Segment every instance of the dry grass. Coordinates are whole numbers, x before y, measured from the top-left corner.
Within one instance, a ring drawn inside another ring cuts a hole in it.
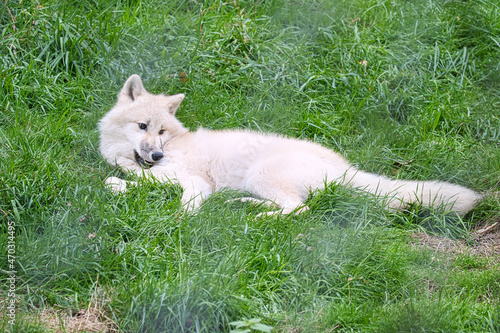
[[[90,302],[87,308],[82,308],[76,314],[70,310],[58,308],[58,306],[44,308],[40,311],[36,311],[24,317],[26,321],[36,323],[46,328],[51,332],[58,333],[96,332],[103,333],[110,333],[119,332],[116,323],[105,314],[105,306],[109,303],[110,299],[108,295],[105,291],[98,288],[93,294]],[[8,299],[0,298],[0,321],[2,317]]]
[[[110,300],[108,293],[98,287],[92,296],[91,301],[87,307],[79,310],[76,314],[63,310],[57,310],[53,308],[46,308],[41,311],[37,317],[39,322],[56,333],[96,332],[105,333],[119,332],[116,323],[106,315],[105,308]]]

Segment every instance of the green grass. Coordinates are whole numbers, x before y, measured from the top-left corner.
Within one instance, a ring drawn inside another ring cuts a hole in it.
[[[97,308],[101,320],[115,323],[108,327],[125,332],[227,332],[259,323],[273,327],[275,332],[494,332],[500,331],[500,267],[498,255],[454,254],[416,246],[412,235],[418,232],[464,240],[475,246],[470,234],[476,224],[493,223],[499,220],[500,140],[500,4],[494,0],[442,1],[219,0],[121,1],[0,1],[0,186],[0,257],[8,258],[9,224],[15,224],[16,322],[12,327],[7,316],[9,261],[2,258],[0,278],[1,330],[16,332],[50,332],[40,313],[50,310],[73,317],[82,309]],[[99,155],[97,122],[113,104],[121,85],[133,72],[141,75],[148,90],[158,93],[184,93],[186,97],[177,115],[189,128],[249,128],[312,140],[334,149],[365,170],[403,179],[437,179],[457,183],[490,194],[478,208],[464,218],[419,209],[400,213],[385,212],[373,198],[332,185],[309,199],[310,211],[302,215],[254,219],[265,208],[238,203],[224,203],[236,193],[224,192],[213,195],[196,215],[182,215],[179,186],[146,183],[122,196],[114,196],[103,187],[104,179],[114,172]]]

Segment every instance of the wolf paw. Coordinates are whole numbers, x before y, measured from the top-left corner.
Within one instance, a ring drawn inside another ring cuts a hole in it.
[[[123,193],[127,191],[127,181],[120,179],[116,177],[108,177],[105,181],[105,187],[109,189],[115,194]]]

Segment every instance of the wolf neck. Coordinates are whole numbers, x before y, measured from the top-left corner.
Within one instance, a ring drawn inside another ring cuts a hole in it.
[[[164,147],[166,149],[173,148],[180,144],[185,144],[186,142],[190,142],[192,137],[194,133],[192,132],[188,129],[183,127],[181,130],[180,128],[172,138],[165,142]]]

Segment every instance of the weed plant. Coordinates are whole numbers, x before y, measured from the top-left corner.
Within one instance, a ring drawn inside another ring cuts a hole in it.
[[[457,1],[208,0],[144,0],[22,1],[4,0],[0,2],[0,197],[1,307],[0,330],[14,332],[71,331],[62,321],[52,326],[41,316],[45,310],[76,319],[81,309],[97,309],[98,320],[106,322],[108,332],[194,332],[265,331],[274,326],[274,332],[496,332],[500,331],[500,268],[498,255],[455,254],[419,246],[413,235],[420,233],[474,243],[470,233],[477,224],[499,222],[500,138],[500,6],[495,0]],[[403,213],[382,210],[376,198],[332,185],[309,198],[310,211],[299,216],[255,217],[267,208],[226,201],[240,194],[226,191],[213,195],[196,214],[184,214],[180,205],[181,189],[175,185],[147,182],[123,195],[114,195],[104,188],[104,179],[111,174],[127,177],[107,165],[98,152],[97,121],[110,109],[124,80],[133,73],[141,75],[148,90],[169,94],[184,93],[186,97],[177,115],[191,130],[201,126],[214,129],[244,128],[315,141],[339,152],[362,169],[400,179],[441,180],[460,184],[488,194],[484,202],[465,218],[415,207]],[[15,239],[15,325],[9,323],[9,246]],[[15,232],[9,234],[9,225],[15,225]]]

